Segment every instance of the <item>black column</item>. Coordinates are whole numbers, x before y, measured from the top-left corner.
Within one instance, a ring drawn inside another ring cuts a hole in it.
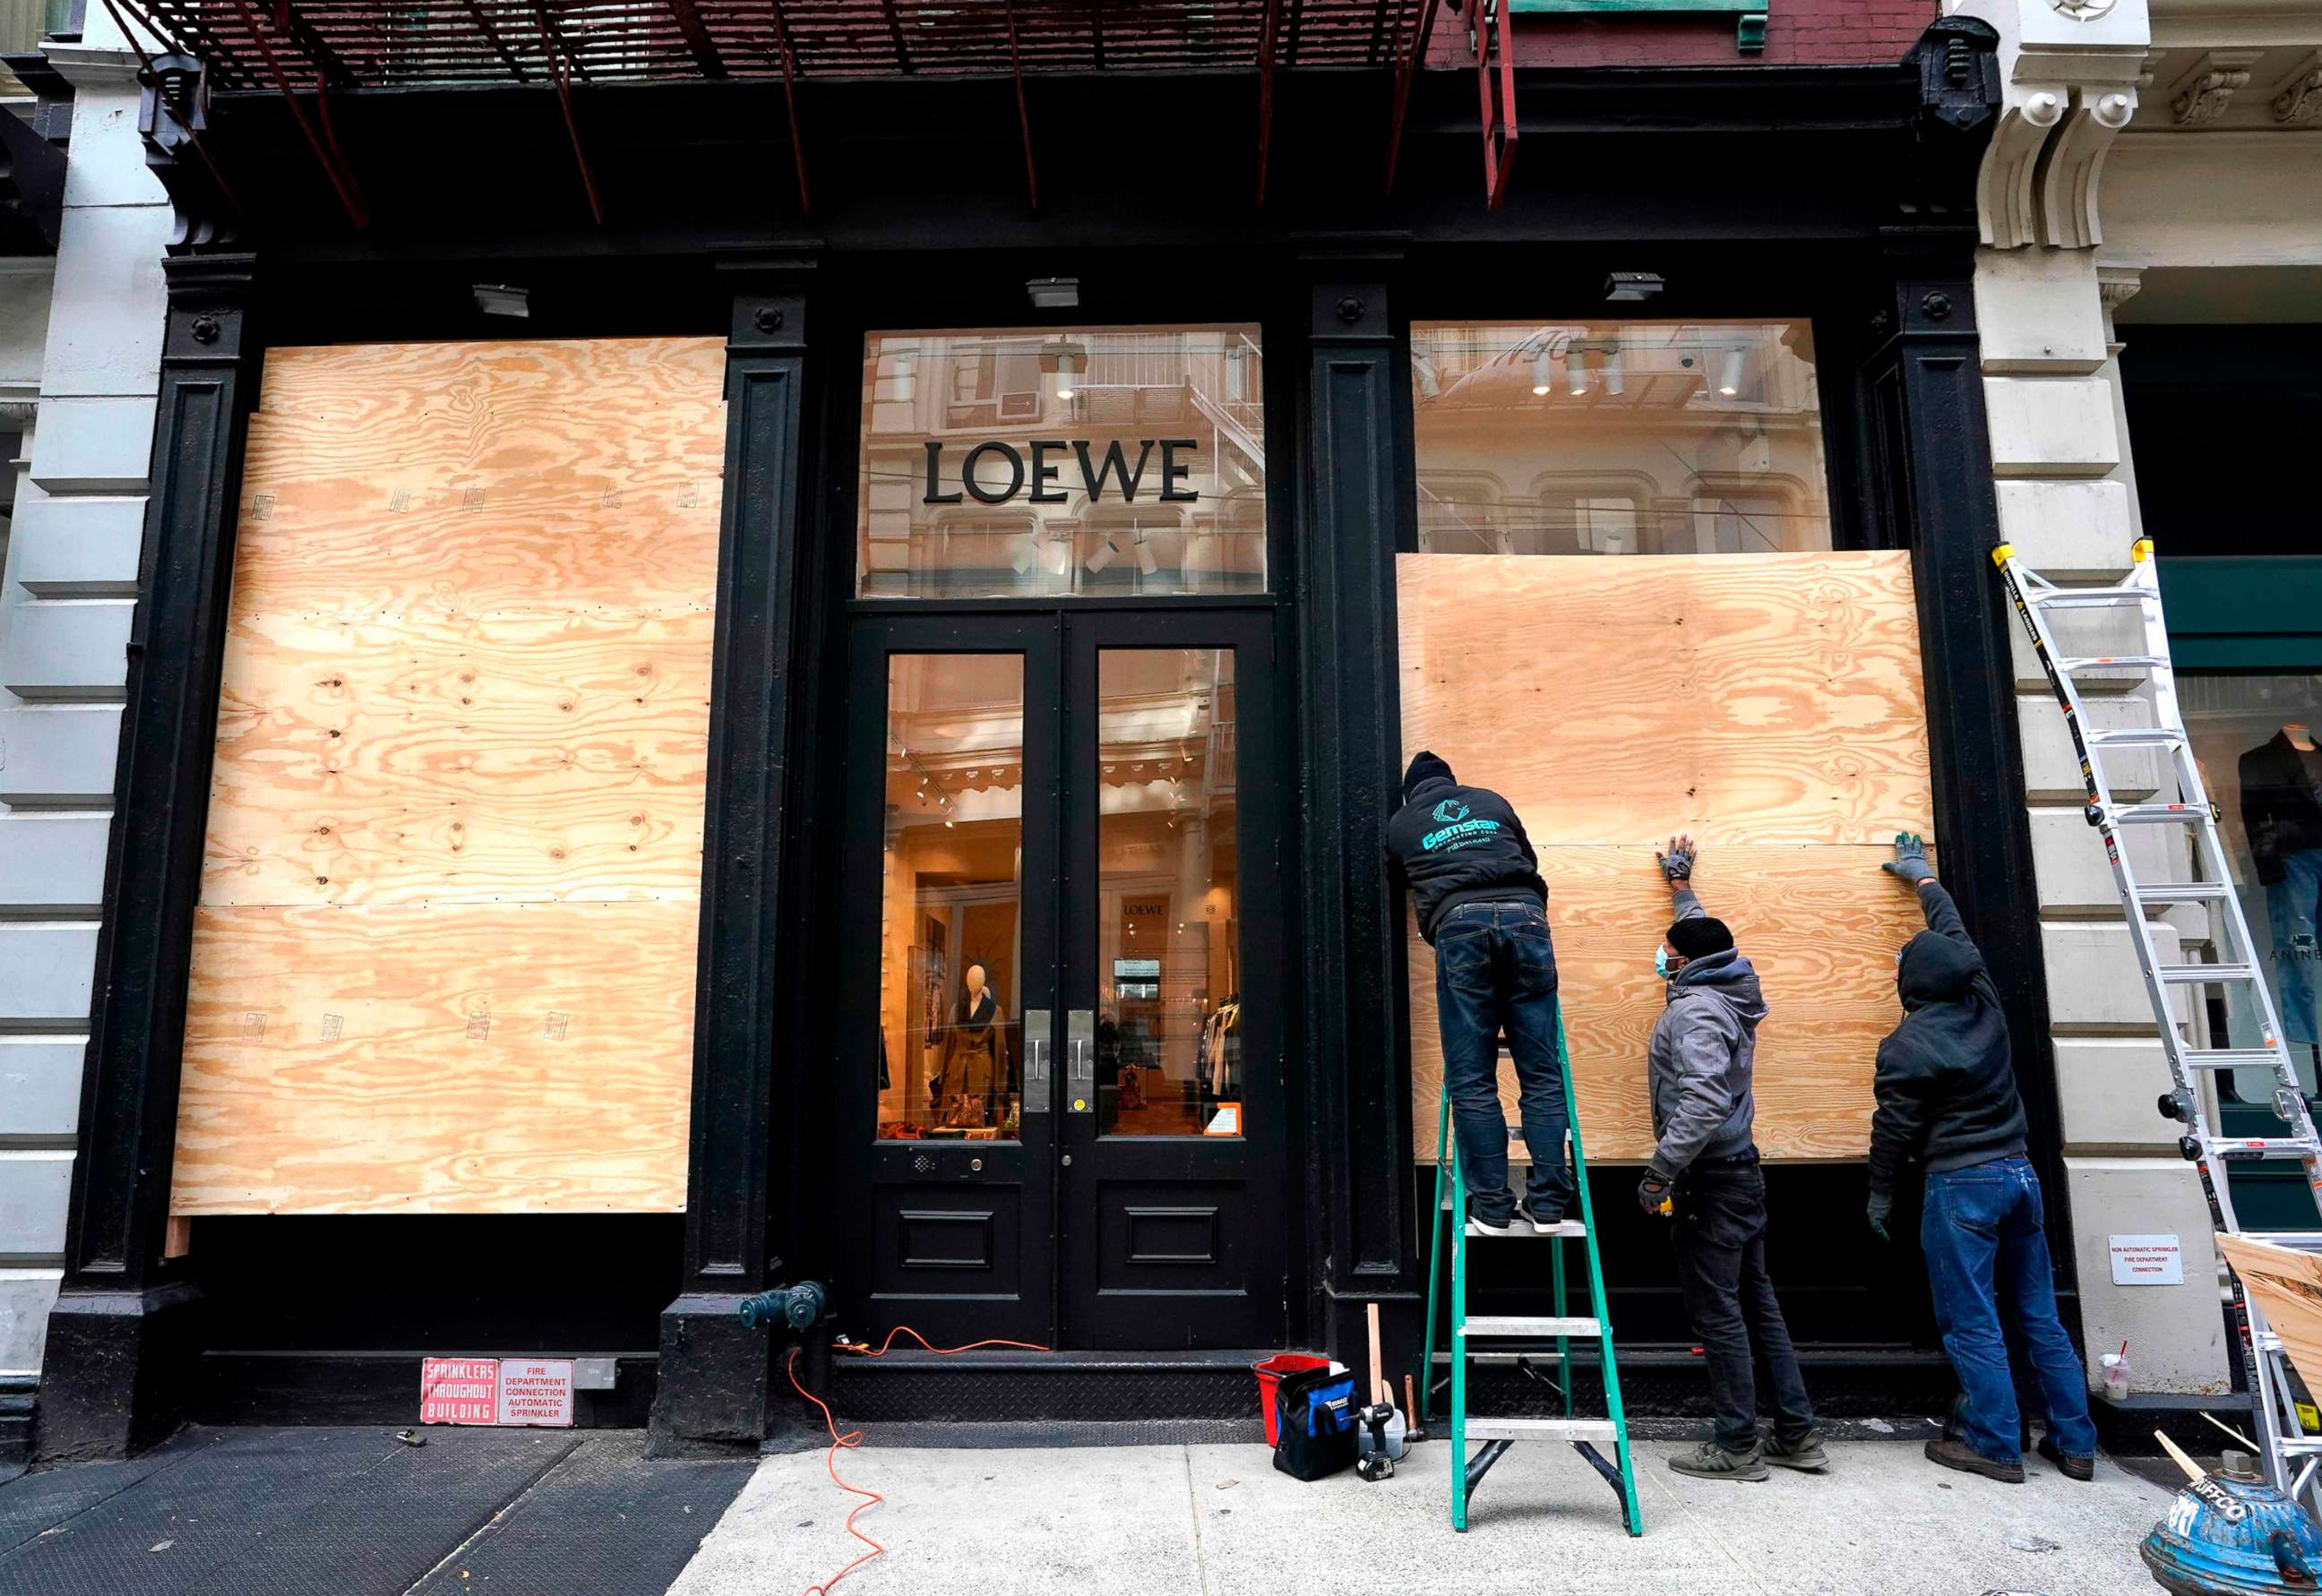
[[[97,997],[85,1069],[61,1292],[50,1321],[38,1416],[38,1452],[48,1461],[123,1455],[161,1438],[176,1422],[193,1346],[187,1326],[197,1289],[164,1255],[194,909],[198,898],[247,409],[255,400],[260,347],[244,327],[255,258],[239,253],[167,260],[169,304],[137,606],[131,639],[96,979]]]
[[[696,1021],[684,1286],[661,1319],[659,1383],[651,1416],[651,1449],[657,1455],[757,1449],[765,1436],[772,1356],[767,1334],[741,1325],[740,1300],[772,1283],[782,1263],[770,1255],[769,1178],[781,972],[796,962],[782,926],[787,775],[792,762],[793,656],[805,596],[800,537],[808,305],[812,254],[736,253],[720,263],[734,283],[727,385],[727,420]]]
[[[2000,538],[1975,315],[1972,235],[1951,230],[1895,229],[1888,237],[1892,294],[1872,318],[1880,342],[1869,365],[1877,424],[1878,471],[1899,530],[1910,542],[1919,616],[1941,872],[1993,973],[2007,1013],[2017,1076],[2030,1121],[2032,1154],[2055,1198],[2061,1195],[2056,1093],[2010,640],[2015,617],[1990,554]]]
[[[1310,291],[1309,473],[1296,539],[1296,594],[1303,682],[1302,771],[1306,1044],[1299,1065],[1307,1074],[1313,1116],[1308,1164],[1309,1235],[1322,1250],[1313,1273],[1326,1345],[1344,1356],[1363,1345],[1365,1304],[1388,1302],[1391,1345],[1414,1345],[1417,1327],[1408,1190],[1409,1098],[1400,924],[1381,863],[1384,826],[1399,794],[1394,577],[1400,386],[1408,380],[1397,354],[1388,287],[1402,260],[1401,239],[1310,239],[1301,255]]]

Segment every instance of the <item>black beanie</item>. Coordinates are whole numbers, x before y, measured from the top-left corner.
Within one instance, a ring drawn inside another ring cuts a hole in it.
[[[1422,751],[1413,756],[1407,768],[1403,782],[1403,801],[1409,802],[1415,789],[1423,782],[1439,779],[1448,781],[1455,780],[1451,768],[1446,761],[1430,751]]]
[[[1668,942],[1684,959],[1694,960],[1732,949],[1735,945],[1733,935],[1725,923],[1714,917],[1694,917],[1676,921],[1666,933]]]

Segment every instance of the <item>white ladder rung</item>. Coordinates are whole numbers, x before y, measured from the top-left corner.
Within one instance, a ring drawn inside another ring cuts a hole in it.
[[[2130,891],[2142,902],[2189,902],[2222,900],[2232,889],[2223,882],[2188,881],[2146,884],[2131,882]]]
[[[1464,1426],[1467,1439],[1545,1440],[1570,1442],[1615,1442],[1619,1436],[1610,1419],[1577,1418],[1525,1418],[1469,1415]]]
[[[2189,1049],[2180,1053],[2180,1061],[2186,1068],[2217,1070],[2245,1068],[2279,1069],[2283,1061],[2282,1055],[2272,1050],[2250,1048],[2227,1048],[2224,1049]]]
[[[2075,588],[2047,588],[2028,592],[2025,597],[2027,604],[2039,608],[2082,608],[2114,607],[2143,603],[2149,597],[2157,597],[2136,586]]]
[[[2060,672],[2069,673],[2102,669],[2156,669],[2169,665],[2166,659],[2150,655],[2132,655],[2128,656],[2097,656],[2060,658],[2054,661]]]
[[[2108,747],[2174,746],[2187,742],[2185,732],[2174,727],[2129,727],[2085,733],[2086,741],[2091,747]]]
[[[2322,1144],[2301,1137],[2260,1138],[2206,1137],[2207,1149],[2221,1157],[2230,1158],[2285,1157],[2308,1158],[2322,1154]]]
[[[2201,985],[2253,981],[2260,978],[2256,965],[2244,962],[2218,962],[2215,963],[2167,964],[2154,966],[2155,978],[2164,983]]]
[[[2145,803],[2114,807],[2108,813],[2112,824],[2207,824],[2210,817],[2207,807],[2178,803]]]
[[[1577,1219],[1567,1219],[1545,1230],[1519,1219],[1513,1228],[1505,1232],[1488,1231],[1470,1220],[1465,1231],[1469,1237],[1488,1240],[1579,1239],[1586,1234],[1585,1226]]]
[[[1470,1316],[1456,1333],[1468,1338],[1561,1337],[1592,1337],[1601,1334],[1600,1322],[1592,1317],[1523,1316]]]
[[[2310,1250],[2322,1249],[2322,1231],[2290,1231],[2240,1230],[2235,1233],[2246,1238],[2297,1250]]]

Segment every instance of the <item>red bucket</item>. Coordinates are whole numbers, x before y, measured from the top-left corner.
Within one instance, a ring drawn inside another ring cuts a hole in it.
[[[1270,1448],[1278,1443],[1277,1384],[1284,1375],[1329,1367],[1330,1360],[1323,1356],[1296,1353],[1284,1353],[1274,1355],[1253,1365],[1258,1382],[1266,1443]]]

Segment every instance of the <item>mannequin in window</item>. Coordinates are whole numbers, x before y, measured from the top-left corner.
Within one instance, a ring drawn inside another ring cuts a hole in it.
[[[2318,919],[2322,919],[2322,752],[2308,724],[2290,721],[2273,737],[2240,758],[2241,810],[2259,882],[2265,888],[2272,929],[2275,988],[2286,1040],[2312,1045],[2322,1039],[2316,1003]]]
[[[946,1029],[940,1075],[931,1084],[931,1096],[944,1126],[978,1127],[998,1123],[993,1111],[1009,1087],[1008,1059],[1002,1017],[996,997],[988,987],[986,969],[980,964],[971,964],[965,971],[958,1019]]]

